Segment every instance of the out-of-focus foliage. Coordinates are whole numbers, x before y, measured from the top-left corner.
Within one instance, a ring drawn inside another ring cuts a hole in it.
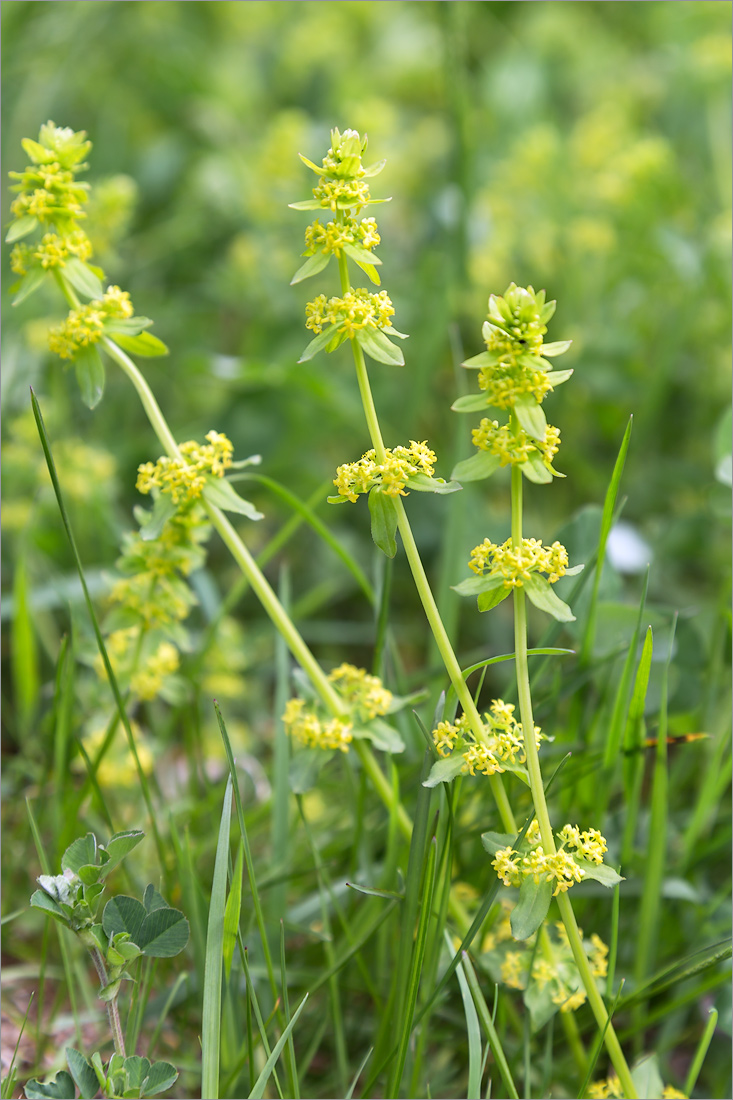
[[[728,399],[730,5],[726,3],[184,3],[108,4],[95,1],[4,5],[3,163],[21,165],[20,140],[47,119],[87,131],[94,142],[91,179],[96,191],[90,224],[101,261],[155,322],[174,354],[151,368],[151,381],[181,433],[206,419],[233,436],[238,449],[263,451],[268,471],[307,493],[340,462],[355,458],[364,432],[347,356],[298,366],[306,289],[287,286],[301,248],[305,219],[285,205],[309,194],[311,176],[294,155],[322,156],[332,124],[369,131],[373,158],[388,157],[379,192],[395,196],[381,214],[383,282],[397,305],[397,326],[411,333],[405,371],[374,370],[378,400],[394,440],[429,437],[439,455],[452,450],[456,419],[449,414],[457,350],[478,351],[486,298],[513,281],[543,287],[560,302],[553,333],[575,340],[566,364],[576,368],[575,383],[555,399],[568,481],[550,494],[552,515],[601,496],[628,414],[636,419],[627,480],[627,517],[640,523],[656,554],[655,582],[663,592],[675,582],[693,599],[717,585],[722,552],[712,534],[726,491],[715,483],[714,430]],[[15,313],[4,311],[5,416],[25,409],[28,378],[57,395],[60,366],[44,350],[35,300]],[[120,382],[94,418],[98,440],[124,416],[126,464],[147,452],[133,394]],[[317,409],[318,447],[308,436]]]

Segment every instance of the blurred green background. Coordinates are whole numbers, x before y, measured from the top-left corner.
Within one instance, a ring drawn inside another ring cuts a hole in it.
[[[548,540],[582,507],[601,502],[628,417],[635,427],[624,482],[625,518],[645,541],[633,570],[652,557],[651,596],[707,631],[705,615],[728,585],[730,198],[730,4],[726,2],[432,3],[63,2],[3,4],[3,156],[6,169],[24,166],[20,140],[47,120],[87,131],[92,140],[90,232],[110,280],[130,290],[138,311],[153,318],[172,355],[145,365],[146,373],[178,438],[200,437],[212,427],[230,434],[239,457],[260,451],[266,472],[305,498],[369,446],[347,348],[298,367],[306,299],[336,288],[334,271],[291,289],[308,218],[286,204],[307,197],[313,180],[296,155],[323,156],[333,124],[369,132],[371,159],[388,158],[373,193],[394,198],[379,209],[383,285],[396,303],[396,326],[410,334],[404,370],[373,365],[373,383],[388,445],[426,437],[439,455],[439,474],[470,452],[469,419],[448,411],[455,394],[472,382],[456,364],[479,351],[487,296],[514,282],[542,287],[560,303],[548,338],[574,340],[562,363],[577,373],[546,405],[564,440],[557,463],[568,479],[527,491],[527,531]],[[81,406],[74,382],[45,348],[45,332],[64,312],[50,288],[15,310],[4,308],[3,381],[5,529],[4,589],[10,591],[13,557],[21,549],[34,586],[71,566],[49,495],[28,410],[28,382],[34,384],[65,463],[84,559],[93,574],[114,562],[122,529],[131,525],[136,465],[159,451],[127,380],[110,368],[106,400],[91,414]],[[508,624],[487,626],[446,589],[461,578],[469,548],[487,533],[501,542],[508,530],[508,484],[504,475],[452,498],[412,501],[410,512],[454,628],[463,615],[464,647]],[[339,619],[352,641],[369,643],[371,612],[311,534],[303,533],[288,549],[295,598],[310,593],[303,631],[317,645],[329,631],[317,618]],[[364,508],[319,509],[369,571],[374,561]],[[405,641],[422,646],[422,629],[404,564],[397,559],[394,603],[404,611]],[[282,504],[254,489],[267,520],[247,533],[256,549],[288,516]],[[220,546],[210,560],[221,591],[236,574]],[[615,577],[615,592],[638,594],[640,578]]]

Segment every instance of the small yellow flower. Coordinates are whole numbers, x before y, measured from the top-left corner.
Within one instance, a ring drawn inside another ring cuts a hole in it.
[[[547,548],[540,541],[532,538],[524,538],[520,547],[515,548],[512,538],[508,539],[500,546],[493,543],[487,538],[473,549],[468,567],[475,573],[481,576],[499,576],[503,577],[505,588],[521,587],[532,573],[546,573],[548,582],[554,583],[564,575],[568,566],[568,551],[557,541]]]

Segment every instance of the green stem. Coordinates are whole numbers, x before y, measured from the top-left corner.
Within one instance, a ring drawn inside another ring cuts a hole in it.
[[[117,996],[106,1002],[107,1012],[116,1052],[124,1059],[126,1055],[125,1046],[117,1000]],[[100,981],[100,988],[103,989],[109,984],[109,980],[103,957],[98,948],[88,948]]]
[[[537,747],[535,739],[527,654],[527,622],[525,593],[520,585],[514,589],[515,635],[515,662],[521,725],[524,732],[524,745],[531,791],[543,847],[546,853],[555,854],[556,847],[545,796]],[[556,899],[574,958],[591,1008],[601,1031],[605,1030],[604,1041],[627,1098],[633,1098],[637,1096],[626,1060],[594,978],[570,900],[566,893],[560,893]],[[511,535],[514,548],[520,549],[522,541],[522,473],[518,466],[511,465]]]

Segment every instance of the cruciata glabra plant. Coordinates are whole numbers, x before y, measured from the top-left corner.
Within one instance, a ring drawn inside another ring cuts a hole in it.
[[[511,286],[503,298],[491,297],[484,335],[487,350],[465,365],[479,369],[480,392],[453,404],[458,411],[479,411],[492,406],[510,414],[506,425],[484,418],[472,436],[478,453],[455,469],[449,482],[435,476],[436,457],[426,441],[384,447],[364,357],[396,367],[404,362],[390,296],[350,285],[349,259],[379,286],[378,226],[361,211],[374,203],[367,181],[382,168],[361,165],[367,141],[354,131],[333,131],[331,148],[320,166],[301,158],[319,177],[312,199],[292,205],[322,214],[306,231],[305,260],[292,282],[318,274],[335,258],[341,287],[339,295],[320,295],[307,305],[306,326],[314,334],[300,361],[350,342],[372,448],[337,470],[333,503],[353,502],[367,494],[374,540],[386,555],[395,555],[398,530],[425,612],[462,712],[445,710],[433,733],[436,762],[425,784],[432,787],[465,773],[486,775],[505,833],[484,833],[484,843],[502,882],[519,887],[520,899],[509,921],[514,938],[525,941],[535,934],[548,968],[535,978],[540,983],[568,971],[543,922],[553,893],[557,898],[565,936],[577,973],[562,1004],[572,1009],[582,990],[594,1013],[626,1097],[636,1096],[635,1086],[596,983],[602,979],[601,947],[581,937],[567,893],[572,884],[588,877],[610,886],[620,878],[603,860],[605,842],[597,831],[568,824],[555,833],[549,820],[538,757],[542,734],[533,722],[529,686],[525,594],[539,608],[563,622],[572,620],[572,612],[550,586],[569,570],[566,551],[557,543],[547,547],[522,535],[522,477],[540,485],[559,475],[553,466],[560,433],[544,420],[542,399],[573,372],[553,371],[546,357],[561,354],[568,343],[545,343],[543,339],[554,305],[531,289]],[[315,659],[223,511],[227,510],[256,521],[261,515],[222,476],[231,464],[231,443],[218,433],[210,431],[206,444],[178,444],[143,376],[128,355],[165,355],[167,348],[147,331],[152,322],[135,314],[126,292],[104,284],[104,272],[90,264],[91,246],[79,226],[87,188],[74,179],[90,146],[85,135],[46,124],[37,141],[23,143],[32,165],[14,176],[18,193],[7,239],[14,244],[15,302],[28,298],[51,274],[70,307],[67,319],[50,334],[50,348],[75,367],[83,398],[91,408],[102,398],[105,355],[125,372],[135,387],[166,455],[139,468],[138,489],[153,496],[153,512],[141,515],[140,541],[154,543],[192,507],[218,531],[302,670],[300,696],[289,702],[285,718],[292,736],[314,752],[355,750],[375,789],[409,839],[412,823],[369,747],[399,752],[402,742],[385,718],[407,700],[394,699],[377,678],[344,663],[327,676]],[[496,699],[484,716],[479,713],[439,615],[402,502],[411,491],[450,493],[507,465],[511,467],[512,537],[501,545],[488,538],[474,550],[469,563],[474,575],[457,588],[463,594],[476,594],[482,611],[513,595],[519,722],[512,706]],[[501,773],[513,774],[530,787],[536,818],[519,831]],[[465,909],[453,890],[448,907],[459,931],[467,928]],[[517,985],[516,962],[504,960],[499,969]]]
[[[621,876],[601,862],[606,843],[595,830],[582,834],[594,840],[572,845],[578,829],[570,824],[556,837],[547,812],[530,691],[525,597],[560,621],[572,621],[572,613],[550,586],[568,571],[568,554],[558,542],[549,548],[522,535],[522,478],[541,484],[558,475],[551,464],[559,445],[559,431],[547,424],[542,399],[573,372],[554,373],[548,358],[565,352],[570,342],[546,343],[543,338],[556,304],[545,300],[545,293],[511,285],[504,297],[491,296],[483,333],[487,350],[463,365],[478,368],[481,393],[457,400],[455,411],[476,411],[492,406],[509,412],[507,425],[484,419],[472,437],[479,454],[454,470],[450,482],[432,478],[436,457],[426,442],[385,448],[364,355],[380,363],[403,366],[403,352],[388,337],[406,338],[393,325],[394,307],[385,291],[376,294],[350,284],[349,258],[375,283],[381,283],[373,255],[353,252],[363,209],[374,203],[367,181],[381,170],[382,162],[367,168],[361,163],[368,141],[355,131],[333,129],[330,148],[319,167],[301,154],[302,161],[319,177],[312,199],[291,204],[297,210],[331,212],[327,227],[318,220],[306,231],[306,261],[292,278],[295,283],[321,272],[333,256],[337,259],[341,296],[319,295],[306,305],[306,327],[316,334],[301,355],[301,362],[350,342],[372,450],[356,461],[339,467],[334,483],[340,492],[329,501],[340,504],[368,493],[373,540],[387,556],[395,555],[398,530],[431,629],[463,713],[446,741],[445,723],[439,723],[433,735],[436,746],[450,744],[452,755],[437,762],[427,783],[447,781],[466,770],[486,774],[507,834],[485,833],[483,839],[502,882],[520,887],[520,900],[511,919],[515,937],[523,940],[540,929],[555,895],[581,981],[613,1063],[628,1097],[636,1096],[634,1083],[595,979],[567,893],[573,883],[590,876],[611,887]],[[456,479],[480,480],[505,465],[511,465],[512,537],[500,546],[488,539],[473,551],[470,564],[476,575],[459,591],[478,594],[480,610],[488,610],[513,593],[515,617],[515,655],[523,764],[496,732],[496,717],[480,715],[466,684],[431,591],[402,500],[412,490],[450,493],[460,486]],[[509,769],[523,773],[532,793],[536,820],[518,844],[516,823],[500,773]],[[369,238],[375,248],[380,239],[374,219],[369,218]]]

